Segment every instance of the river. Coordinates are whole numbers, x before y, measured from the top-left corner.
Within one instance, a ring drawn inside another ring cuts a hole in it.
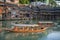
[[[51,36],[54,36],[54,33],[56,35],[58,34],[58,36],[56,36],[57,39],[60,40],[60,38],[58,39],[58,37],[60,37],[59,33],[60,33],[60,29],[59,29],[60,27],[57,26],[57,27],[52,27],[47,29],[45,32],[42,32],[42,33],[39,32],[39,33],[10,33],[10,32],[6,32],[6,31],[4,31],[0,33],[0,40],[55,40],[53,39],[54,37],[51,37]],[[49,39],[52,38],[52,39]],[[56,33],[56,34],[55,33]]]

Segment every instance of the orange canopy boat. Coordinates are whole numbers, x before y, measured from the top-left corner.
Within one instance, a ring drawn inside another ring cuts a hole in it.
[[[16,33],[23,32],[21,33],[30,32],[44,32],[47,28],[35,29],[29,29],[31,30],[23,29],[25,30],[17,28],[16,30],[16,28],[12,30],[8,30],[11,32],[18,32]]]
[[[14,28],[10,29],[9,29],[6,31],[12,32],[16,32],[16,33],[20,32],[24,33],[22,32],[26,33],[24,32],[43,32],[49,27],[53,27],[54,26],[54,22],[50,21],[39,21],[39,23],[37,24],[18,24],[12,23],[12,24]]]
[[[33,24],[17,24],[15,25],[14,23],[14,28],[10,29],[7,29],[7,31],[12,32],[18,33],[22,32],[20,33],[31,32],[43,32],[48,28],[46,27],[39,27],[39,25]]]

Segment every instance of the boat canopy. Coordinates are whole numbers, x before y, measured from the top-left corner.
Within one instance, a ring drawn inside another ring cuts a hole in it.
[[[25,26],[27,27],[31,27],[40,26],[37,24],[11,24],[14,26],[25,27]]]
[[[40,21],[37,23],[54,23],[51,21]]]

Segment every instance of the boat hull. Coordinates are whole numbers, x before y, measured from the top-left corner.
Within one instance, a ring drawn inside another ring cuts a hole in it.
[[[17,33],[24,33],[31,32],[29,33],[36,32],[43,32],[48,28],[43,28],[45,29],[33,30],[5,30],[7,31]]]

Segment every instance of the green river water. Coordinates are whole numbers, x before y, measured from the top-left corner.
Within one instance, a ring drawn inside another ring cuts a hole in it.
[[[56,26],[57,27],[52,27],[47,29],[45,32],[41,33],[40,32],[38,33],[12,33],[4,31],[0,33],[0,40],[47,40],[47,36],[52,33],[56,32],[60,32],[60,28],[59,30],[60,27]],[[60,36],[60,35],[59,34],[59,36]],[[49,39],[48,38],[48,40],[49,40]]]

